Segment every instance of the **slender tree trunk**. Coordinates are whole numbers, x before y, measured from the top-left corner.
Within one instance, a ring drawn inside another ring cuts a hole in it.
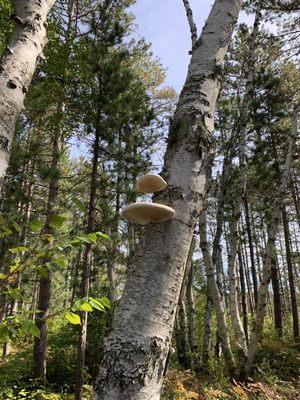
[[[281,298],[279,279],[279,272],[277,267],[276,258],[276,254],[274,254],[274,256],[272,260],[271,271],[271,277],[273,292],[273,298],[274,314],[275,328],[280,338],[284,335],[283,334],[282,315]]]
[[[179,339],[181,343],[181,353],[178,358],[179,358],[181,365],[186,369],[191,369],[190,349],[188,336],[187,321],[186,307],[185,305],[184,298],[183,298],[179,300],[178,309],[178,313]]]
[[[292,194],[294,202],[295,209],[297,217],[298,225],[300,228],[300,202],[299,197],[297,191],[295,180],[295,178],[291,181],[293,181],[292,188]]]
[[[50,312],[51,287],[52,277],[52,273],[50,269],[45,266],[48,260],[43,258],[42,262],[46,275],[40,277],[37,307],[39,311],[36,316],[36,325],[40,332],[40,337],[35,337],[34,342],[34,349],[33,353],[34,363],[34,376],[39,379],[45,382],[46,378],[46,357],[47,345],[48,329],[47,318]],[[52,235],[53,231],[50,222],[55,213],[59,186],[59,180],[58,176],[60,152],[60,132],[59,129],[54,134],[52,146],[51,171],[49,184],[45,226],[44,227],[44,234]]]
[[[144,237],[136,252],[134,261],[130,267],[121,303],[118,309],[114,331],[107,340],[100,370],[95,389],[94,400],[131,400],[158,400],[160,397],[166,360],[169,353],[176,308],[179,297],[196,220],[201,210],[205,184],[205,174],[203,168],[203,163],[211,146],[213,127],[213,115],[220,86],[222,66],[234,25],[242,2],[238,0],[216,0],[201,36],[194,48],[186,82],[183,89],[171,124],[163,174],[169,185],[163,192],[155,196],[155,200],[174,207],[177,216],[172,220],[164,223],[150,224],[144,228]]]
[[[32,299],[30,309],[32,312],[31,316],[30,314],[30,320],[31,318],[33,322],[34,321],[36,320],[36,315],[35,311],[37,308],[37,303],[39,296],[39,281],[38,272],[36,271],[35,273],[34,282]]]
[[[276,236],[278,232],[281,215],[281,211],[285,194],[288,186],[295,148],[298,130],[298,115],[300,108],[298,105],[293,114],[291,137],[289,141],[289,146],[284,169],[282,176],[280,185],[274,199],[274,207],[271,213],[272,217],[268,232],[268,238],[265,255],[263,266],[263,275],[258,294],[258,301],[255,319],[250,339],[249,352],[243,373],[246,377],[250,374],[256,353],[258,343],[262,333],[264,320],[266,309],[268,287],[271,276],[272,266],[272,260],[274,256],[275,244]]]
[[[196,313],[194,296],[193,291],[194,270],[194,266],[192,261],[191,265],[188,278],[187,287],[186,291],[187,291],[188,313],[188,319],[189,323],[188,325],[190,349],[191,349],[192,355],[196,355],[198,351],[198,348],[196,336]]]
[[[202,368],[206,369],[210,355],[211,344],[212,340],[211,330],[212,320],[212,316],[213,312],[214,304],[212,297],[211,297],[209,288],[208,286],[207,292],[207,296],[205,312],[205,316],[204,327],[205,325],[202,352],[201,364]],[[217,333],[217,337],[219,337],[218,335]]]
[[[2,190],[4,177],[7,169],[16,122],[23,107],[24,98],[27,92],[35,70],[38,58],[40,56],[47,41],[46,34],[46,20],[48,14],[56,0],[16,0],[14,17],[15,27],[7,49],[0,61],[0,194]]]
[[[240,278],[241,294],[242,311],[243,319],[243,326],[246,338],[247,344],[248,346],[248,315],[247,304],[246,289],[245,278],[243,261],[240,247],[238,251],[239,271]]]
[[[251,270],[253,286],[254,294],[255,305],[257,305],[257,292],[258,290],[257,275],[255,263],[254,251],[253,246],[252,233],[250,221],[249,210],[248,200],[246,195],[245,194],[244,199],[245,217],[247,234],[248,238],[249,248],[250,252]]]
[[[295,341],[298,342],[299,338],[299,320],[297,302],[297,297],[295,288],[294,277],[293,267],[291,255],[290,242],[290,235],[288,219],[285,205],[283,205],[282,210],[282,216],[284,231],[285,243],[288,272],[288,277],[290,293],[291,303],[293,322],[293,333]]]
[[[101,116],[99,108],[96,120],[95,140],[94,141],[91,180],[87,228],[87,233],[93,232],[95,224],[96,212],[96,193],[98,178],[98,163],[100,152],[100,120]],[[88,312],[82,311],[81,314],[81,324],[78,345],[75,378],[75,400],[81,400],[83,391],[83,370],[85,362],[85,356],[87,333]],[[88,298],[90,287],[90,278],[92,263],[93,243],[87,243],[83,258],[83,266],[81,288],[81,298]]]
[[[260,7],[260,3],[258,2],[253,29],[251,35],[249,49],[249,70],[245,90],[245,94],[241,106],[241,110],[237,124],[236,130],[239,138],[239,184],[237,190],[233,212],[230,223],[229,248],[230,248],[228,260],[229,290],[229,295],[230,299],[229,304],[230,311],[233,327],[239,348],[245,357],[247,356],[247,344],[244,330],[240,319],[238,305],[237,294],[236,261],[239,237],[238,236],[238,227],[246,185],[246,137],[248,117],[248,113],[253,95],[256,52],[256,40],[259,30],[259,26],[261,14]]]
[[[244,268],[246,280],[247,289],[248,295],[248,299],[250,310],[251,315],[254,316],[254,307],[252,297],[252,293],[250,279],[249,269],[248,264],[248,260],[246,248],[246,245],[242,243],[241,246],[242,257]]]
[[[202,252],[207,276],[209,293],[213,300],[214,306],[216,313],[217,320],[218,336],[221,342],[225,360],[229,372],[233,377],[236,373],[236,366],[233,354],[231,348],[230,343],[229,332],[226,320],[225,313],[222,300],[216,280],[215,272],[207,241],[206,224],[206,213],[204,209],[200,216],[199,228],[200,236],[200,245]]]

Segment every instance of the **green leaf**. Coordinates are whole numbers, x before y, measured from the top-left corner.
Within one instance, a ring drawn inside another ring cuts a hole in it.
[[[97,241],[97,237],[96,233],[90,233],[87,235],[88,237],[91,242],[96,243]]]
[[[19,300],[21,299],[20,290],[18,289],[9,288],[7,292],[7,295],[11,298],[15,300]]]
[[[53,261],[55,263],[61,267],[66,267],[67,263],[68,262],[64,259],[60,258],[54,258]]]
[[[7,276],[5,274],[1,273],[0,274],[0,280],[5,280]]]
[[[48,273],[49,273],[47,268],[43,267],[38,267],[37,270],[38,274],[43,278],[47,278],[48,277]]]
[[[0,238],[1,238],[12,235],[13,233],[12,231],[5,227],[1,227],[2,231],[0,234]]]
[[[80,310],[84,311],[89,312],[93,310],[92,306],[87,302],[85,302],[81,304],[80,309]]]
[[[81,305],[83,301],[82,299],[77,299],[79,300],[76,300],[72,308],[73,311],[77,311],[80,310]]]
[[[111,303],[109,299],[105,296],[101,297],[99,300],[106,308],[111,309]]]
[[[89,236],[76,236],[75,239],[76,241],[76,239],[80,241],[80,243],[91,243],[91,240],[87,237]]]
[[[73,196],[71,199],[71,200],[78,208],[79,209],[84,213],[88,212],[87,211],[87,210],[83,202],[79,199],[77,197]]]
[[[79,315],[71,312],[67,312],[65,315],[65,318],[72,324],[77,325],[81,325],[81,321]]]
[[[26,334],[30,334],[36,337],[40,337],[40,332],[38,328],[32,320],[24,320],[21,326],[22,331]]]
[[[14,254],[23,252],[28,251],[29,251],[29,248],[25,246],[20,246],[18,247],[10,248],[9,251]]]
[[[49,223],[50,226],[55,229],[60,229],[63,225],[67,219],[67,218],[61,215],[54,215],[51,219]]]
[[[106,234],[99,231],[100,232],[95,232],[96,235],[102,238],[107,240],[111,240],[111,238]]]
[[[17,232],[21,232],[22,231],[22,227],[16,222],[14,220],[12,224],[14,228]]]
[[[39,231],[41,230],[43,226],[43,222],[36,218],[32,219],[29,223],[29,225],[32,231],[35,232]]]
[[[89,298],[89,304],[94,308],[100,311],[104,312],[106,311],[105,308],[102,303],[98,301],[99,300],[93,298]]]

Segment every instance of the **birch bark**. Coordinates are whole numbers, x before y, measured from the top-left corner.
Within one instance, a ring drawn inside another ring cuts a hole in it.
[[[241,107],[241,111],[236,129],[239,139],[239,168],[240,172],[239,183],[232,217],[230,223],[229,249],[228,260],[229,290],[229,305],[232,322],[238,346],[246,358],[247,354],[247,343],[245,334],[242,323],[240,318],[237,294],[237,288],[238,286],[236,274],[236,262],[239,238],[238,235],[238,227],[241,211],[243,197],[245,193],[246,183],[246,133],[248,118],[248,113],[250,106],[252,97],[254,82],[254,75],[256,51],[256,39],[259,31],[260,15],[260,6],[258,3],[253,27],[249,49],[249,68],[245,92]]]
[[[23,107],[23,102],[31,81],[36,65],[39,56],[41,56],[43,49],[47,42],[46,31],[46,22],[47,16],[56,0],[42,0],[38,1],[30,0],[17,0],[15,6],[15,15],[13,18],[16,24],[8,47],[0,62],[0,195],[2,190],[4,178],[8,164],[15,127],[18,117]]]
[[[288,186],[293,159],[296,147],[296,143],[298,132],[298,116],[300,109],[299,105],[294,111],[293,115],[292,130],[288,151],[286,158],[284,170],[282,176],[280,185],[274,199],[274,205],[271,223],[268,232],[268,237],[263,265],[263,274],[261,284],[258,293],[258,301],[256,314],[250,339],[249,350],[247,361],[246,361],[243,373],[246,377],[250,374],[256,353],[258,343],[260,339],[262,332],[266,309],[268,288],[271,277],[272,263],[274,256],[275,242],[279,227],[284,197]]]
[[[211,297],[212,297],[216,313],[217,320],[218,334],[222,347],[226,364],[228,369],[231,376],[235,376],[236,372],[236,365],[233,354],[231,349],[228,326],[227,325],[222,299],[217,283],[213,264],[211,255],[208,247],[206,227],[207,224],[206,219],[206,212],[204,209],[200,215],[199,222],[200,244],[205,265],[208,283],[208,290]]]
[[[224,58],[241,5],[241,0],[216,0],[206,24],[193,52],[185,84],[181,93],[170,129],[163,174],[169,185],[156,199],[175,208],[176,216],[173,220],[159,224],[150,224],[145,228],[144,237],[136,251],[133,262],[129,269],[128,276],[122,300],[117,311],[115,329],[107,339],[102,362],[95,388],[94,400],[130,400],[156,400],[160,398],[166,359],[170,349],[175,313],[195,224],[201,210],[205,181],[203,162],[209,152],[213,138],[213,115],[220,87]]]

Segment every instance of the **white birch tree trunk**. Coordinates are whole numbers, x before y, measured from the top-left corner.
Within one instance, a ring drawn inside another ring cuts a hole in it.
[[[298,106],[293,113],[292,130],[288,151],[286,158],[285,165],[281,180],[281,183],[274,198],[274,206],[272,214],[272,219],[268,231],[268,237],[263,264],[263,274],[261,284],[258,293],[258,300],[255,318],[250,338],[249,351],[248,356],[243,373],[246,378],[249,375],[251,371],[256,353],[258,344],[261,337],[266,309],[268,289],[272,271],[272,261],[276,254],[274,254],[276,248],[275,246],[276,234],[277,236],[281,218],[281,212],[290,177],[294,154],[296,149],[296,144],[298,133],[298,115],[300,111],[300,106]]]
[[[16,25],[15,26],[12,37],[7,48],[0,61],[0,195],[2,190],[5,173],[8,165],[13,137],[17,120],[23,107],[23,102],[33,76],[38,58],[42,53],[44,47],[47,42],[46,31],[46,20],[48,14],[56,0],[16,0],[14,20]]]
[[[254,22],[249,49],[249,69],[244,97],[242,102],[241,111],[237,124],[237,135],[239,139],[239,184],[237,191],[233,213],[230,223],[229,250],[228,261],[229,289],[229,305],[232,322],[238,346],[244,356],[247,357],[247,343],[245,334],[239,312],[238,297],[238,285],[236,273],[236,264],[238,245],[239,240],[238,229],[239,222],[242,206],[243,197],[245,193],[246,183],[246,133],[248,118],[248,114],[251,103],[254,81],[255,60],[256,48],[256,39],[259,31],[260,11],[260,5],[258,5]]]
[[[170,129],[163,174],[169,186],[154,199],[175,208],[176,215],[173,220],[158,224],[149,224],[145,229],[143,239],[137,250],[132,264],[129,269],[128,276],[122,300],[116,314],[115,328],[106,341],[103,358],[95,388],[94,400],[156,400],[160,399],[166,361],[170,347],[175,314],[195,224],[201,210],[205,183],[205,172],[203,168],[203,161],[209,152],[213,139],[213,117],[222,77],[224,58],[241,5],[241,0],[216,0],[202,33],[194,49],[187,76]]]

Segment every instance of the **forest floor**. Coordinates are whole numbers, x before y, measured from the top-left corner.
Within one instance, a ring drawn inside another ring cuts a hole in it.
[[[167,375],[164,386],[164,391],[161,400],[300,400],[300,383],[290,381],[262,382],[254,381],[245,385],[241,383],[234,382],[230,382],[223,377],[216,376],[214,377],[210,376],[200,377],[188,371],[184,371],[176,369],[170,369]],[[8,371],[9,363],[0,359],[0,400],[74,400],[74,395],[65,391],[62,393],[53,392],[50,388],[38,389],[34,388],[28,381],[22,382],[22,380],[4,382],[2,373],[7,376],[8,374],[12,377],[17,371]],[[84,400],[91,400],[93,391],[92,386],[85,385],[84,390]]]
[[[186,371],[170,370],[166,379],[164,393],[162,400],[241,400],[300,400],[300,382],[292,381],[283,381],[277,380],[265,382],[259,381],[249,383],[246,385],[236,382],[232,383],[222,377],[206,377],[200,378]]]

